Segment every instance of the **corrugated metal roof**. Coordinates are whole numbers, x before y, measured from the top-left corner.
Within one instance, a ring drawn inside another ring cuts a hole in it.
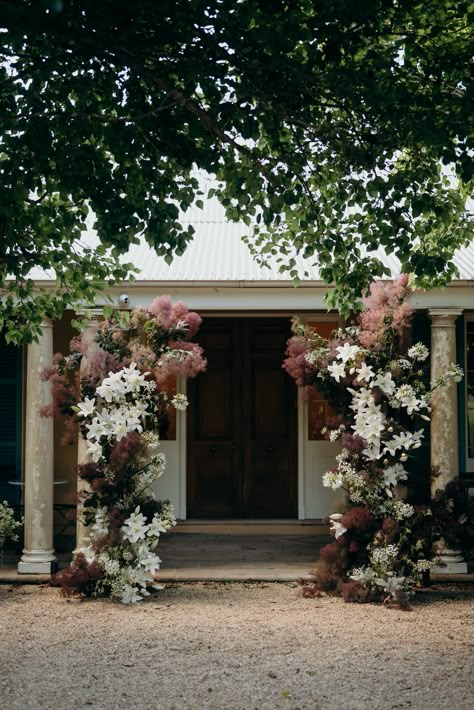
[[[280,263],[276,257],[268,257],[268,267],[259,265],[252,256],[247,246],[242,240],[242,235],[249,234],[250,230],[245,224],[228,222],[223,208],[216,199],[204,200],[204,210],[194,207],[181,215],[180,220],[186,228],[190,223],[196,231],[192,241],[182,256],[176,256],[170,265],[144,242],[138,245],[133,245],[123,259],[133,263],[140,273],[135,276],[140,281],[173,282],[292,282],[288,272],[280,272]],[[458,280],[474,280],[474,242],[456,253],[454,261],[459,271]],[[306,270],[309,276],[301,277],[302,281],[320,281],[319,269],[308,260],[301,257],[296,257],[298,271],[302,275]],[[387,255],[382,248],[375,253],[389,268],[393,276],[398,274],[400,266],[397,258],[392,254]],[[56,278],[54,274],[35,269],[30,276],[36,280],[48,280]],[[83,234],[82,241],[91,247],[98,243],[97,235],[91,230]]]
[[[474,280],[474,242],[472,242],[467,246],[457,251],[454,257],[454,262],[459,272],[458,280]]]
[[[242,240],[242,236],[245,232],[240,225],[225,223],[205,223],[193,224],[196,230],[194,237],[183,255],[174,258],[172,263],[168,266],[163,258],[157,257],[153,250],[145,245],[132,247],[127,257],[142,271],[139,280],[166,281],[290,281],[288,274],[279,272],[280,265],[274,257],[268,261],[268,267],[260,266],[252,256],[247,246]],[[310,280],[319,280],[319,272],[315,266],[309,269]],[[302,272],[309,265],[303,263],[304,259],[299,259],[299,267]]]

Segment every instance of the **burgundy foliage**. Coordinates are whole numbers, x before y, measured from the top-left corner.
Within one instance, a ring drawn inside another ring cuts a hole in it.
[[[91,595],[96,588],[97,583],[103,576],[103,568],[95,561],[88,563],[83,553],[78,553],[68,567],[54,575],[51,580],[51,585],[61,587],[61,591],[65,596],[78,595],[87,597]]]

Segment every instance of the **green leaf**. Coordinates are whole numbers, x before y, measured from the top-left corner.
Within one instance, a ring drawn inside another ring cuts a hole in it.
[[[72,319],[71,321],[71,325],[72,327],[80,332],[83,332],[84,330],[84,326],[82,321],[79,321],[75,319]]]
[[[424,287],[438,286],[453,277],[452,258],[457,249],[474,238],[474,214],[464,206],[473,193],[474,77],[472,73],[472,3],[452,2],[390,3],[327,3],[320,6],[304,0],[287,3],[219,3],[219,11],[204,13],[201,3],[174,3],[172,28],[151,3],[141,3],[133,23],[127,13],[115,13],[112,32],[109,13],[56,11],[61,3],[19,1],[3,13],[0,54],[2,137],[0,160],[2,176],[0,285],[11,277],[7,288],[13,299],[0,301],[0,321],[14,342],[31,342],[40,332],[41,314],[59,317],[76,303],[95,302],[95,295],[115,282],[133,280],[133,266],[118,263],[130,246],[143,237],[167,263],[184,251],[195,230],[178,212],[196,204],[207,220],[202,194],[220,199],[229,219],[248,225],[256,254],[266,247],[285,264],[296,250],[315,259],[326,282],[335,284],[331,303],[346,313],[365,291],[370,280],[384,271],[379,261],[359,268],[360,255],[382,244],[388,254],[401,252],[405,272],[412,272]],[[27,278],[33,267],[53,273],[49,295],[38,294]],[[82,239],[92,222],[102,245],[87,252]],[[197,181],[196,168],[207,175]]]

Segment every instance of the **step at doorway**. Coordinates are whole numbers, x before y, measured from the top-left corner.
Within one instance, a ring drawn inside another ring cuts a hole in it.
[[[309,579],[317,561],[321,547],[331,541],[329,534],[262,534],[254,535],[194,533],[178,533],[163,534],[158,550],[163,563],[157,575],[159,581],[211,581],[220,582],[243,581],[295,582],[299,579]]]

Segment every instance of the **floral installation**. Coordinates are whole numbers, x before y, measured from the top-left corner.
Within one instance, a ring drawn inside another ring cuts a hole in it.
[[[4,500],[0,505],[0,563],[3,563],[3,554],[4,548],[7,542],[17,542],[19,538],[17,530],[23,526],[23,518],[19,521],[16,520],[13,508]]]
[[[336,330],[329,339],[324,339],[295,319],[293,327],[294,335],[289,342],[284,367],[300,386],[317,387],[336,413],[322,430],[326,439],[340,442],[341,448],[334,467],[323,475],[323,485],[334,490],[344,489],[347,501],[345,510],[329,515],[330,526],[334,541],[322,550],[314,580],[304,586],[303,593],[309,597],[323,590],[339,593],[347,601],[394,601],[407,609],[410,593],[430,567],[429,508],[406,501],[410,461],[423,441],[425,427],[430,418],[432,391],[462,377],[462,371],[454,364],[436,382],[428,383],[425,368],[429,355],[428,348],[421,342],[412,345],[407,341],[413,312],[406,300],[410,292],[405,276],[395,282],[373,284],[363,312],[358,317],[355,325]]]
[[[140,601],[154,589],[161,588],[154,579],[161,562],[156,550],[161,533],[168,531],[176,523],[170,502],[156,500],[153,485],[166,469],[165,455],[160,451],[160,431],[165,427],[170,409],[183,410],[188,406],[186,396],[174,391],[176,377],[193,377],[205,369],[206,364],[201,347],[189,341],[197,332],[202,320],[181,302],[172,304],[170,297],[162,296],[154,300],[148,309],[134,309],[129,313],[111,313],[108,318],[72,340],[70,356],[56,355],[52,366],[45,369],[43,378],[52,381],[53,405],[44,414],[63,413],[69,420],[68,435],[78,428],[86,444],[87,461],[78,467],[78,476],[88,484],[82,502],[82,516],[89,533],[89,545],[77,553],[69,567],[55,575],[52,582],[65,593],[91,597],[109,596],[126,604]]]
[[[456,478],[448,483],[445,489],[437,491],[431,503],[432,517],[432,533],[435,550],[442,550],[444,546],[452,550],[461,550],[467,558],[472,558],[474,551],[474,501],[460,479]]]

